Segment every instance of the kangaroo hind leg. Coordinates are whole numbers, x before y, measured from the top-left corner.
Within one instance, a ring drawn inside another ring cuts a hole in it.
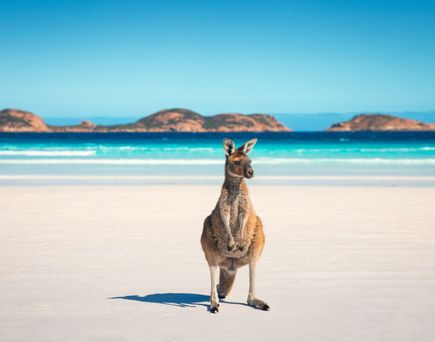
[[[210,312],[213,313],[217,313],[219,310],[219,301],[217,293],[217,280],[218,268],[219,267],[210,265],[209,268],[210,268],[211,284],[210,305]]]
[[[270,306],[262,300],[257,298],[256,295],[256,263],[252,261],[249,265],[249,281],[250,279],[249,286],[249,292],[247,301],[248,305],[257,309],[265,311],[269,311],[270,310]]]

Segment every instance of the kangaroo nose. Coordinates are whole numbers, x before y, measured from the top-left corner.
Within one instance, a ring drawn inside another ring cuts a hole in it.
[[[247,172],[246,171],[248,177],[252,177],[254,174],[254,173],[253,169],[248,169]]]

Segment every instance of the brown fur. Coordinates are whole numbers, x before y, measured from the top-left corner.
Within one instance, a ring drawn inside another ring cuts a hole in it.
[[[255,143],[251,141],[251,146],[248,150],[245,145],[236,150],[234,144],[226,139],[223,144],[233,144],[228,149],[225,171],[225,179],[218,202],[211,214],[205,219],[201,239],[201,245],[210,268],[212,279],[211,305],[210,309],[213,313],[218,311],[219,303],[214,293],[213,278],[214,269],[220,268],[219,285],[217,289],[219,298],[225,298],[231,291],[238,268],[249,264],[251,272],[250,292],[248,296],[248,304],[257,308],[265,310],[269,309],[268,305],[255,297],[255,266],[264,248],[265,240],[262,221],[256,214],[249,197],[248,188],[243,177],[252,178],[253,172],[247,154]],[[226,219],[229,224],[229,232],[225,223]]]

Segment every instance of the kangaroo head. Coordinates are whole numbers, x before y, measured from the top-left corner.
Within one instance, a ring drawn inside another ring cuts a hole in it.
[[[254,171],[251,165],[251,160],[248,156],[248,154],[253,148],[257,141],[257,139],[255,138],[250,140],[243,145],[241,147],[237,148],[232,140],[228,139],[224,139],[223,142],[226,159],[225,170],[230,176],[242,178],[252,178],[254,174]]]

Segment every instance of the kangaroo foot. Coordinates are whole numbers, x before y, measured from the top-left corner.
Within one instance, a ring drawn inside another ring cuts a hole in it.
[[[219,310],[219,303],[215,301],[212,301],[210,307],[210,312],[213,313],[217,313]]]
[[[270,310],[270,306],[268,304],[261,300],[256,298],[248,298],[247,302],[249,306],[253,307],[253,308],[265,311],[269,311]]]

